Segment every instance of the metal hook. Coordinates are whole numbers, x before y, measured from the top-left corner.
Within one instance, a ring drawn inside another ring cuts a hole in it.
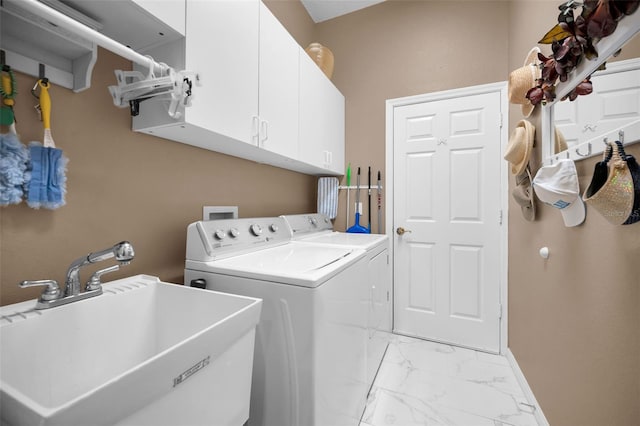
[[[37,93],[35,92],[38,86],[39,82],[39,80],[37,80],[31,90],[32,97],[33,96],[38,100],[39,100],[39,96],[35,94]]]
[[[576,154],[582,157],[587,157],[590,155],[591,155],[592,150],[592,146],[590,142],[587,144],[588,150],[586,154],[582,154],[579,150],[579,148],[576,148],[575,150]],[[606,141],[606,138],[605,139]]]

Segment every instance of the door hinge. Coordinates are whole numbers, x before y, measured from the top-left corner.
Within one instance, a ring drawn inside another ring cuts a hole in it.
[[[390,292],[388,291],[386,292],[387,298],[387,302],[391,301],[390,300]]]
[[[499,225],[502,225],[503,223],[503,210],[501,210],[503,209],[499,210]]]
[[[503,126],[503,115],[504,114],[500,113],[498,115],[498,122],[499,128],[502,128]]]
[[[503,306],[504,305],[500,304],[498,306],[498,319],[502,319],[503,313]]]

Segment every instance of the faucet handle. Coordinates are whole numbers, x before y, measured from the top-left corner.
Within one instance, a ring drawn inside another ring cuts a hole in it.
[[[103,269],[97,271],[91,276],[86,285],[85,291],[91,291],[100,289],[102,284],[100,278],[104,274],[117,271],[120,269],[120,265],[113,265],[113,266]]]
[[[30,281],[26,280],[19,283],[20,288],[25,288],[39,286],[47,286],[43,291],[40,297],[40,300],[48,301],[57,299],[61,297],[61,292],[57,281],[53,280],[36,280]]]

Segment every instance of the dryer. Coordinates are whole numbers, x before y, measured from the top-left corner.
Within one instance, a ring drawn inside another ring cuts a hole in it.
[[[367,281],[370,294],[368,300],[368,330],[367,383],[371,386],[386,350],[392,330],[392,320],[391,297],[392,287],[391,268],[389,262],[389,240],[387,235],[380,234],[347,233],[334,231],[332,223],[328,216],[318,213],[310,214],[286,215],[280,216],[285,219],[294,240],[302,243],[323,245],[330,247],[345,247],[365,250],[367,259]]]
[[[290,231],[283,218],[255,218],[251,219],[230,219],[196,222],[188,226],[185,268],[185,284],[198,287],[263,299],[262,315],[256,329],[256,336],[249,425],[274,426],[357,426],[364,410],[368,390],[366,366],[367,334],[367,307],[368,288],[365,281],[367,262],[365,250],[348,247],[315,246],[292,241]]]

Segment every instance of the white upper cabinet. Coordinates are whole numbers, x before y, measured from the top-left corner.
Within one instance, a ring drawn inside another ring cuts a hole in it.
[[[135,3],[157,18],[160,21],[168,25],[180,34],[185,35],[185,0],[131,0]]]
[[[298,147],[298,131],[299,63],[300,48],[296,42],[264,4],[260,3],[259,82],[259,146],[267,150],[293,158],[297,157]]]
[[[251,117],[258,116],[259,24],[259,1],[214,1],[188,0],[187,6],[186,62],[185,69],[198,72],[201,78],[201,86],[193,88],[194,94],[193,105],[185,110],[185,120],[190,124],[206,129],[211,129],[233,139],[247,143],[256,143],[253,139],[255,130]]]
[[[344,98],[260,0],[186,0],[186,28],[185,39],[144,51],[158,61],[165,62],[173,67],[199,73],[201,85],[193,87],[192,106],[181,109],[182,115],[177,120],[167,115],[167,102],[151,100],[140,103],[140,114],[133,119],[134,130],[243,158],[309,174],[326,175],[342,174],[344,162]],[[311,96],[312,108],[306,107],[307,117],[301,122],[303,96],[300,85],[303,80],[312,87]],[[314,148],[319,154],[302,156],[301,144],[318,144]],[[299,74],[308,70],[299,66],[303,60],[314,75],[309,78]],[[301,141],[302,134],[313,135],[314,141]],[[318,114],[314,118],[307,114]]]
[[[344,97],[326,77],[320,69],[303,50],[300,56],[300,124],[299,155],[301,160],[338,174],[344,174],[345,104]]]

